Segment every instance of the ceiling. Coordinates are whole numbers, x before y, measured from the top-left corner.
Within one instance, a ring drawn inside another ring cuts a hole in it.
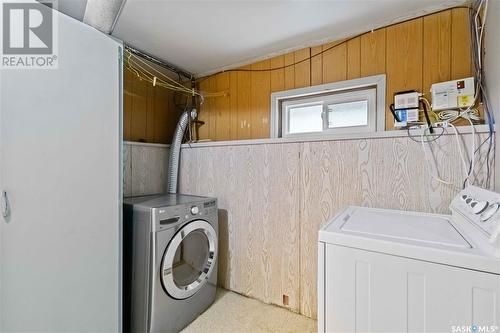
[[[466,0],[314,0],[305,1],[277,0],[272,1],[260,0],[244,1],[230,0],[126,0],[112,32],[113,36],[136,48],[174,65],[200,76],[220,70],[238,66],[301,48],[340,39],[417,16],[455,6],[464,4]],[[65,7],[69,7],[68,2],[81,11],[83,0],[58,0]]]
[[[286,51],[327,41],[335,40],[366,31],[398,21],[448,7],[463,4],[465,0],[341,0],[319,1],[247,1],[159,0],[155,1],[139,0],[127,0],[117,21],[113,35],[135,47],[198,75],[206,74],[222,69],[251,62],[257,59]]]

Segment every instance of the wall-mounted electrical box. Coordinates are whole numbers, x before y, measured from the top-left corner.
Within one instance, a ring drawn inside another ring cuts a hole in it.
[[[465,108],[473,105],[475,93],[474,78],[470,77],[465,79],[448,81],[431,85],[432,101],[432,109],[435,111],[447,109]]]
[[[409,92],[396,93],[394,96],[394,112],[399,120],[398,122],[395,118],[394,127],[403,127],[408,125],[408,123],[414,122],[418,122],[419,118],[419,93],[415,91]]]

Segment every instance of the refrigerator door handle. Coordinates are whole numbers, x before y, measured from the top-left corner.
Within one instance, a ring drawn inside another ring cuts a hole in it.
[[[1,203],[2,215],[5,220],[7,220],[10,215],[10,210],[8,196],[6,191],[2,191],[1,199]]]

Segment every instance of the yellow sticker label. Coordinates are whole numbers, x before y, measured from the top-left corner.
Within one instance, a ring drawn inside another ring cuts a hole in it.
[[[467,107],[473,105],[474,101],[474,96],[472,95],[461,95],[463,96],[458,96],[458,106],[461,107]]]

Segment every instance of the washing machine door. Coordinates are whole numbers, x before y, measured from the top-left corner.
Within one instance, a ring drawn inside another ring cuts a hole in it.
[[[171,297],[178,299],[185,299],[195,294],[207,281],[215,265],[215,261],[217,254],[217,236],[213,227],[207,222],[203,220],[195,220],[182,227],[174,236],[170,242],[164,254],[162,261],[161,280],[164,288]]]

